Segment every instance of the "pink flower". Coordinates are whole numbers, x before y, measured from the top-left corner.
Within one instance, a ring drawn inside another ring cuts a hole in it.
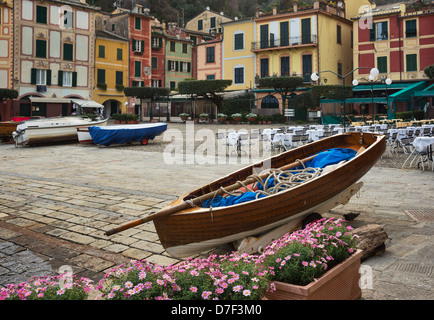
[[[216,294],[222,294],[224,291],[224,289],[222,288],[218,288],[215,290]]]
[[[212,293],[211,291],[204,291],[201,296],[202,296],[203,299],[207,300]]]
[[[243,291],[243,295],[246,296],[250,296],[251,292],[251,291],[246,289],[246,290]]]
[[[198,289],[196,288],[198,287],[190,287],[190,291],[191,291],[195,293],[196,293]]]
[[[302,265],[306,267],[307,265],[308,267],[308,262],[304,261],[303,260]]]
[[[235,292],[242,292],[240,291],[244,288],[240,285],[238,285],[234,287],[233,290]]]

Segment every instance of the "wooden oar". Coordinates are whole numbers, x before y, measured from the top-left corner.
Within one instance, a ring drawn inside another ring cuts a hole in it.
[[[107,231],[105,235],[109,236],[114,234],[128,229],[153,220],[161,217],[181,211],[188,208],[192,207],[191,201],[193,205],[197,205],[201,203],[206,200],[208,200],[227,191],[232,191],[238,189],[244,185],[247,185],[258,181],[254,178],[249,178],[242,182],[243,183],[238,182],[230,186],[224,187],[225,190],[218,189],[218,190],[208,193],[193,199],[188,202],[183,202],[177,205],[167,208],[151,214],[143,218],[138,219],[130,222],[118,227]],[[298,166],[303,162],[303,163],[311,160],[317,156],[317,154],[312,156],[308,157],[281,167],[277,170],[288,170]],[[260,175],[261,179],[264,179],[268,177],[269,173],[264,174]]]

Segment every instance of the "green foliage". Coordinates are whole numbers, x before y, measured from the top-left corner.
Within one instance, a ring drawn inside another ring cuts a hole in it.
[[[320,107],[320,99],[323,97],[330,99],[334,99],[339,100],[343,98],[343,90],[342,86],[338,85],[319,85],[321,86],[315,85],[317,86],[312,86],[311,92],[312,96],[312,107]],[[352,86],[345,86],[345,98],[349,98],[353,96]]]
[[[254,101],[254,97],[253,94],[246,93],[245,95],[238,97],[233,99],[223,100],[221,109],[222,113],[230,115],[236,113],[246,114],[250,113],[251,101]]]
[[[0,100],[5,99],[16,99],[18,96],[18,92],[16,90],[6,89],[0,89]]]
[[[107,91],[107,84],[105,83],[97,83],[97,88],[98,88],[105,91],[106,89]]]
[[[166,96],[169,94],[170,90],[169,88],[151,87],[126,87],[124,90],[125,95],[128,96],[139,98],[148,99],[154,99],[162,96]]]
[[[178,83],[179,94],[186,94],[191,95],[195,94],[199,96],[203,96],[206,97],[214,94],[219,92],[223,92],[228,86],[232,84],[232,80],[185,80],[187,81],[182,81]]]
[[[431,65],[424,68],[424,72],[430,79],[434,79],[434,64]]]
[[[299,77],[283,76],[281,77],[271,77],[259,78],[258,81],[260,87],[269,87],[274,89],[280,93],[285,95],[289,92],[295,91],[297,88],[303,85],[303,78]]]
[[[408,120],[412,119],[413,115],[413,112],[411,111],[406,111],[404,112],[397,112],[395,118],[404,120]],[[414,110],[414,117],[416,120],[420,120],[424,119],[424,111],[422,110]]]

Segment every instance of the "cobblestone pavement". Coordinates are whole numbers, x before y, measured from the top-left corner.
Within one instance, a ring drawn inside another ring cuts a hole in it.
[[[106,270],[130,259],[146,259],[152,262],[167,265],[178,261],[166,253],[160,244],[152,222],[144,224],[109,237],[104,235],[105,231],[155,211],[186,192],[246,165],[234,162],[198,164],[167,164],[161,152],[138,152],[132,145],[127,148],[85,146],[77,143],[18,148],[11,144],[0,144],[0,286],[25,281],[34,276],[56,274],[61,266],[68,265],[76,275],[87,277],[96,281],[100,280]],[[332,209],[327,215],[339,217],[348,212],[361,213],[353,222],[354,227],[370,223],[382,224],[389,236],[386,252],[364,262],[372,274],[372,282],[363,291],[363,299],[434,299],[433,215],[434,171],[406,170],[375,167],[363,179],[364,185],[358,197],[353,197],[349,204]],[[405,210],[426,213],[424,218],[415,221]],[[161,140],[150,141],[158,145]]]

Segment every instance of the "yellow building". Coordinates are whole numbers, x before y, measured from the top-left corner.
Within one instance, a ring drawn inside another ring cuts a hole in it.
[[[128,43],[127,39],[108,31],[96,30],[95,57],[95,81],[93,93],[93,99],[97,102],[105,106],[104,111],[106,117],[110,117],[113,113],[127,113],[125,104],[128,100],[122,90],[128,86],[128,64],[129,58]]]
[[[295,2],[293,7],[279,12],[275,6],[272,13],[262,14],[258,11],[254,20],[255,24],[255,34],[256,40],[251,43],[252,50],[256,55],[256,77],[283,76],[287,75],[303,77],[306,86],[312,82],[310,77],[313,72],[320,72],[320,78],[318,84],[342,84],[342,79],[335,74],[345,75],[353,70],[352,51],[353,35],[352,30],[353,24],[350,18],[346,16],[346,12],[354,12],[356,6],[360,5],[353,1],[342,2],[337,4],[320,1],[315,1],[312,5],[299,6]],[[275,108],[268,113],[282,113],[282,104],[279,94],[262,89],[257,91],[257,99],[265,98],[263,108]],[[351,77],[347,77],[345,84],[351,85]],[[258,107],[261,108],[261,101],[258,99]],[[328,70],[333,72],[323,72]]]
[[[251,43],[255,42],[255,24],[253,18],[247,18],[224,23],[222,24],[224,33],[223,42],[223,46],[222,79],[232,80],[232,85],[227,88],[227,90],[241,90],[250,89],[254,87],[255,76],[256,72],[255,59],[255,55],[251,49]]]
[[[1,1],[0,4],[0,88],[12,89],[13,84],[12,83],[13,75],[12,71],[13,59],[13,0],[8,0],[6,1]]]
[[[222,29],[221,24],[233,20],[229,17],[224,15],[223,11],[219,13],[214,11],[207,7],[204,11],[186,23],[185,29],[189,30],[193,30],[213,34],[222,34]]]

